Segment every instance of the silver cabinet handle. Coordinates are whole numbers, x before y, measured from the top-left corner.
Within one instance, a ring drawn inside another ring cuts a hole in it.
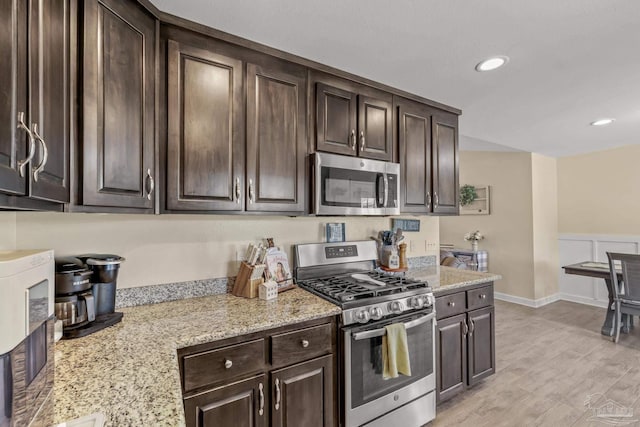
[[[310,344],[308,340],[304,339],[301,341],[301,345],[303,348],[307,348],[309,345]]]
[[[468,332],[469,332],[469,328],[467,324],[466,320],[463,320],[463,335],[466,336],[467,336]]]
[[[471,318],[470,322],[469,335],[470,338],[472,336],[475,330],[475,324],[473,320]]]
[[[35,141],[32,133],[29,129],[24,122],[24,112],[19,112],[17,119],[17,128],[25,131],[29,139],[29,147],[28,154],[26,158],[18,162],[19,172],[20,177],[25,177],[25,169],[26,165],[30,163],[35,155]]]
[[[280,383],[279,379],[276,378],[275,382],[276,396],[275,406],[275,410],[278,410],[280,406],[281,394],[280,387]]]
[[[428,191],[426,195],[427,201],[427,208],[430,209],[432,201],[431,193],[429,192]]]
[[[241,202],[241,195],[240,182],[240,178],[238,177],[236,177],[235,186],[235,191],[236,201],[239,205]]]
[[[437,208],[439,204],[439,200],[437,192],[434,192],[434,208]]]
[[[45,141],[38,132],[38,124],[33,122],[32,127],[32,132],[36,139],[40,142],[42,146],[43,154],[42,159],[39,165],[34,169],[33,174],[33,178],[34,182],[37,182],[39,173],[43,171],[48,159],[48,149]]]
[[[354,152],[356,148],[356,134],[355,129],[352,129],[351,132],[351,148]]]
[[[249,179],[249,184],[248,188],[249,200],[250,204],[253,204],[254,200],[254,196],[253,181],[252,179]]]
[[[360,151],[364,151],[365,147],[365,138],[364,131],[361,131],[360,134]]]
[[[481,299],[486,299],[487,295],[485,294],[480,294],[479,297]]]
[[[261,382],[259,385],[259,414],[261,417],[264,413],[264,402],[265,404],[264,395],[263,385]]]
[[[225,359],[224,364],[224,365],[226,369],[230,369],[233,365],[233,362],[231,360],[227,359]]]
[[[151,169],[149,168],[147,171],[147,177],[149,184],[149,190],[147,195],[147,199],[150,200],[152,199],[152,194],[154,190],[155,186],[155,182],[153,177],[151,173]]]
[[[448,304],[448,306],[453,307],[455,307],[455,302],[453,301],[449,301]]]

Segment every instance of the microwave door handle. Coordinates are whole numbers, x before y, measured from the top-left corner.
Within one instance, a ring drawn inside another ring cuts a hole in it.
[[[384,197],[383,206],[385,209],[388,205],[388,200],[389,188],[388,177],[386,173],[384,175]]]
[[[372,330],[359,332],[353,334],[353,339],[357,341],[377,337],[383,336],[387,333],[385,328],[380,328]],[[405,329],[410,329],[425,323],[435,317],[436,313],[434,312],[429,314],[408,322],[404,324]]]

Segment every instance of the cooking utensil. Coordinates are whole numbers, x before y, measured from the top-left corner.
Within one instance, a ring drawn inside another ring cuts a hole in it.
[[[386,284],[385,283],[374,279],[364,274],[352,274],[351,277],[359,281],[367,282],[378,285],[379,286],[386,286]]]

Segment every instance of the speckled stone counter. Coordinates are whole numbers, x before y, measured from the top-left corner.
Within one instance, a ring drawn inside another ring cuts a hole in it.
[[[281,294],[274,301],[250,300],[225,294],[122,309],[124,316],[122,323],[84,338],[57,342],[55,350],[55,376],[54,395],[56,423],[98,412],[106,416],[108,426],[184,426],[184,416],[176,349],[180,348],[338,314],[342,311],[336,306],[300,289],[295,289]]]
[[[468,270],[464,270],[436,265],[428,267],[411,269],[407,272],[407,276],[421,280],[427,280],[431,286],[435,296],[442,292],[459,288],[463,288],[468,286],[500,280],[503,277],[497,274],[480,272]]]

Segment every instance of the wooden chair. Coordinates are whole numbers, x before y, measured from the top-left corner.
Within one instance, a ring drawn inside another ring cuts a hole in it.
[[[620,330],[622,322],[622,314],[626,314],[629,316],[640,316],[640,255],[607,252],[614,296],[615,313],[614,332],[613,341],[617,343],[619,339]],[[619,261],[622,274],[622,288],[620,285],[616,268]]]

